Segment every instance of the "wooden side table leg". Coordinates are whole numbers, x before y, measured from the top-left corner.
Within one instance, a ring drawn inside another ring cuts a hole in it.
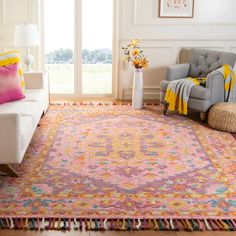
[[[18,173],[9,165],[7,164],[0,164],[0,171],[4,173],[5,174],[6,174],[11,177],[19,177]]]

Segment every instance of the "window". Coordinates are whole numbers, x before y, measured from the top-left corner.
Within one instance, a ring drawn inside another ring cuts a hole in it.
[[[49,71],[50,83],[50,90],[51,94],[59,94],[79,96],[102,95],[112,95],[113,78],[112,71],[113,17],[113,0],[80,0],[78,3],[77,0],[44,0],[44,26],[45,42],[44,46],[45,56],[45,70]],[[77,5],[81,4],[81,10]]]
[[[54,94],[74,94],[74,28],[74,0],[44,0],[44,11],[45,21],[44,25],[45,37],[45,70],[49,71],[50,79],[50,92]]]

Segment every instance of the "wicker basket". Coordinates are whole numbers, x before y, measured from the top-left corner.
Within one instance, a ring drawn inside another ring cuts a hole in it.
[[[209,116],[208,121],[209,125],[211,128],[226,132],[236,132],[236,103],[218,103],[211,108],[209,112]]]

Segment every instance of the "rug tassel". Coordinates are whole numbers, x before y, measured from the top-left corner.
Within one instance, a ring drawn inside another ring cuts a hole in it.
[[[83,229],[83,222],[81,218],[80,220],[79,223],[80,221],[79,228],[81,232]]]
[[[24,227],[22,228],[26,229],[29,229],[28,218],[26,218],[25,221]]]
[[[92,219],[89,220],[90,228],[92,230],[94,230],[95,229],[95,225]]]
[[[230,230],[231,232],[234,228],[230,220],[224,220],[224,223],[227,224],[229,232]]]
[[[169,230],[173,231],[177,230],[196,231],[236,231],[236,219],[181,219],[165,218],[153,219],[149,218],[139,219],[141,218],[136,219],[128,218],[118,219],[86,218],[88,219],[76,218],[11,218],[7,218],[0,218],[0,229],[7,229],[30,230],[59,230],[70,231],[71,229],[78,230],[83,230],[83,226],[85,230],[118,230],[122,231],[143,230]]]
[[[170,224],[171,230],[175,230],[175,226],[174,225],[172,217],[170,220]]]
[[[40,229],[43,230],[45,230],[45,218],[42,218],[41,227]]]
[[[219,220],[220,226],[221,224],[221,229],[224,230],[229,230],[229,228],[227,224],[222,220]]]
[[[96,219],[94,219],[93,222],[94,222],[93,227],[94,230],[99,230],[99,221]]]
[[[120,229],[120,230],[125,231],[126,229],[126,221],[127,220],[123,219],[123,223]]]
[[[74,230],[78,230],[79,228],[79,226],[76,218],[74,218]]]
[[[208,221],[205,219],[204,218],[204,222],[207,230],[210,231],[212,230],[209,224],[208,225]]]
[[[114,227],[115,230],[120,230],[120,220],[118,218],[115,225],[115,229]]]
[[[230,220],[231,224],[232,222],[233,228],[235,231],[236,229],[236,224],[234,220]]]
[[[164,230],[165,228],[165,227],[161,219],[159,219],[159,222],[160,230]]]
[[[115,230],[113,229],[115,228],[113,219],[111,219],[109,226],[110,231],[111,230]]]
[[[191,220],[186,220],[190,231],[194,231],[194,230],[192,226]]]
[[[198,219],[197,220],[200,232],[201,231],[203,231],[204,230],[202,221]]]
[[[0,217],[0,229],[4,229],[4,226],[3,221]]]
[[[10,227],[10,223],[8,218],[6,218],[6,224],[8,230]]]
[[[150,219],[148,220],[149,224],[149,229],[150,229],[154,230],[154,226],[152,222],[152,219]]]
[[[61,230],[63,229],[61,225],[61,221],[62,223],[61,218],[59,218],[57,222],[56,229]]]
[[[170,225],[168,219],[165,219],[166,225],[166,229],[169,230],[170,230]]]
[[[14,223],[12,218],[10,218],[10,229],[13,229],[14,227]]]
[[[105,231],[106,230],[108,230],[107,221],[109,219],[106,218],[103,223]]]
[[[193,230],[199,230],[199,227],[195,220],[190,220],[190,222],[192,226]]]
[[[159,230],[159,226],[156,219],[154,219],[154,230]]]
[[[138,219],[138,224],[136,226],[137,230],[140,230],[141,225],[141,221],[142,220]]]

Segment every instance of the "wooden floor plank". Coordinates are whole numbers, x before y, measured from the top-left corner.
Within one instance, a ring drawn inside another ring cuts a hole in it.
[[[48,231],[36,231],[14,230],[0,230],[0,236],[90,236],[90,232],[86,231],[87,232],[73,231],[68,231],[64,232],[60,231],[52,231],[54,230]]]
[[[220,231],[222,232],[211,231],[211,232],[209,231],[207,232],[179,232],[175,233],[178,234],[175,236],[236,236],[236,232],[228,232]]]
[[[143,231],[127,232],[112,231],[100,232],[86,231],[82,232],[78,231],[69,231],[65,232],[57,231],[40,231],[42,232],[35,231],[13,230],[0,230],[0,236],[236,236],[236,232],[183,232],[151,231]]]
[[[174,232],[155,231],[141,231],[127,232],[111,231],[107,231],[105,232],[92,232],[91,231],[90,236],[176,236],[176,233]]]

